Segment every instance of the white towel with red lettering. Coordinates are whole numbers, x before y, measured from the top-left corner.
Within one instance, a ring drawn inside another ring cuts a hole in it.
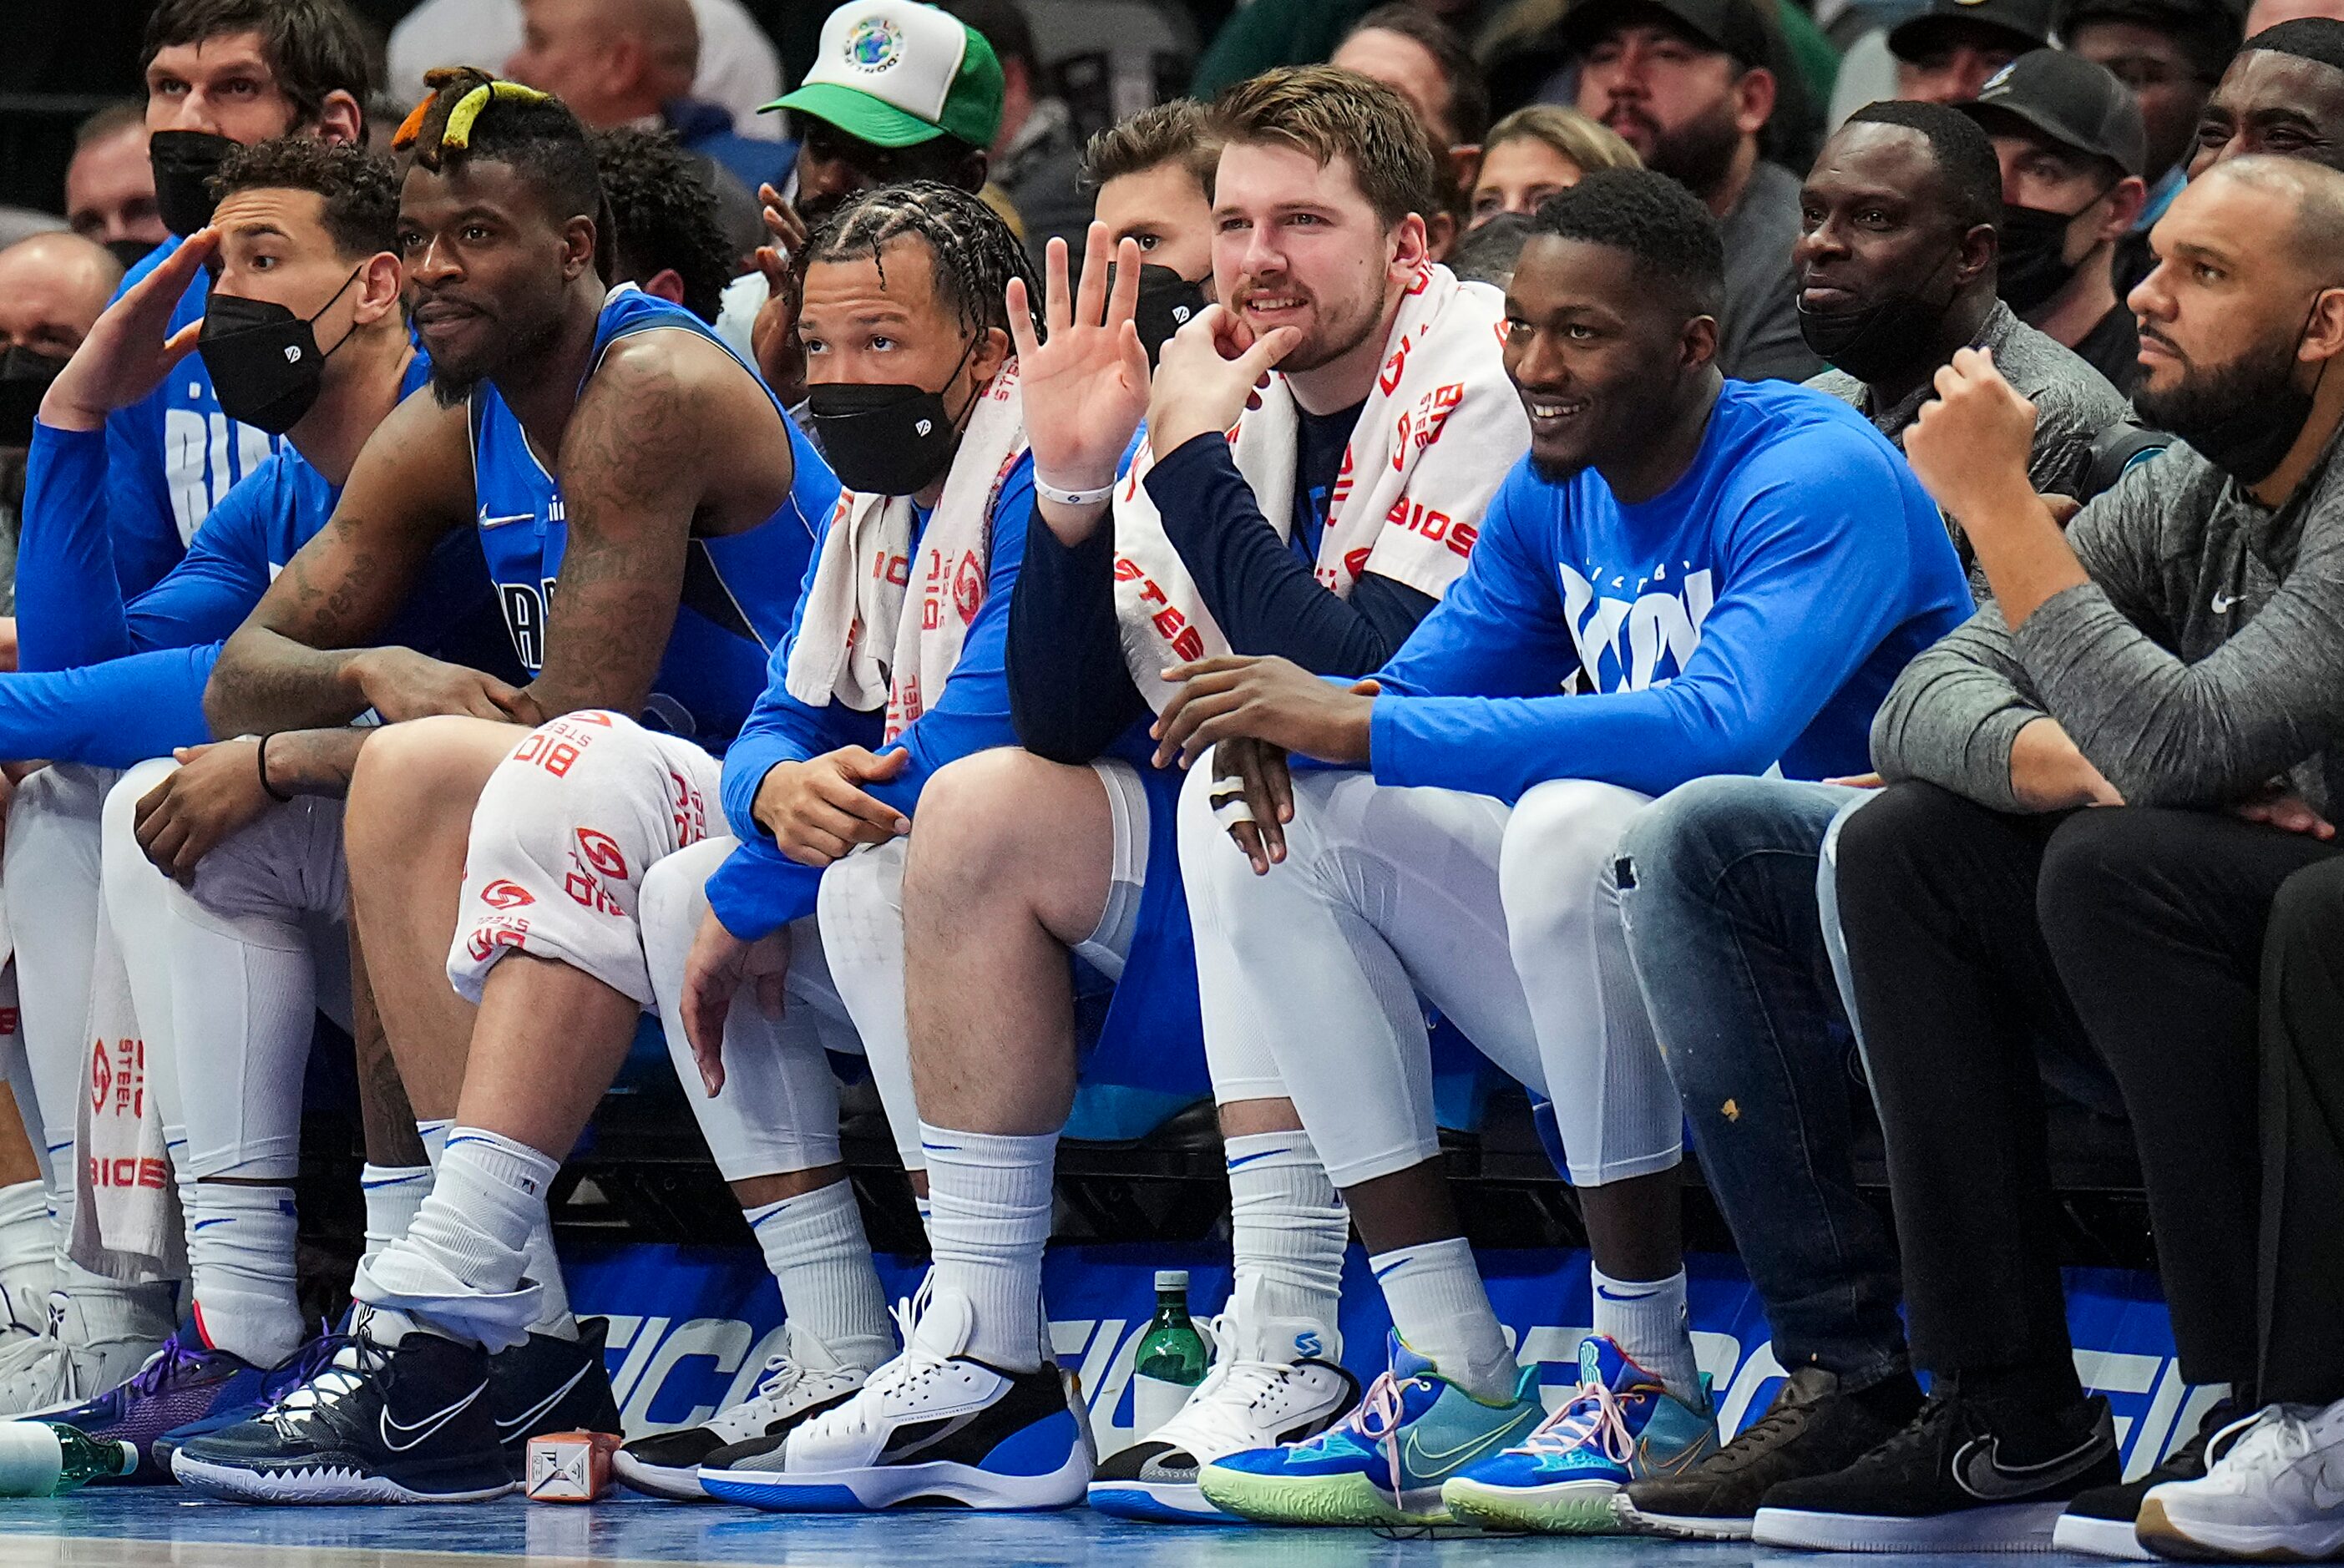
[[[995,508],[1009,473],[1028,448],[1014,359],[994,377],[970,416],[936,504],[914,550],[915,516],[912,498],[843,492],[823,539],[784,681],[789,694],[813,706],[838,701],[861,713],[885,705],[884,740],[892,741],[930,705],[957,661],[969,626],[986,595]],[[908,605],[914,583],[918,583],[918,613]]]
[[[186,1275],[184,1227],[167,1159],[159,1106],[152,1091],[146,1047],[123,957],[111,920],[100,919],[92,972],[89,1007],[84,1038],[91,1041],[88,1071],[76,1111],[76,1167],[78,1196],[69,1252],[76,1263],[105,1277],[133,1283],[181,1279]]]
[[[1528,419],[1503,366],[1504,295],[1490,285],[1460,281],[1447,268],[1430,263],[1406,297],[1387,338],[1384,359],[1343,455],[1316,561],[1320,584],[1346,599],[1361,572],[1371,570],[1438,599],[1462,574],[1483,510],[1530,443]],[[1156,457],[1144,440],[1115,496],[1116,603],[1127,663],[1140,691],[1159,712],[1175,690],[1159,674],[1174,663],[1231,652],[1173,544],[1142,481]],[[1297,406],[1284,378],[1273,372],[1268,386],[1229,434],[1235,463],[1280,540],[1291,538],[1298,440]]]

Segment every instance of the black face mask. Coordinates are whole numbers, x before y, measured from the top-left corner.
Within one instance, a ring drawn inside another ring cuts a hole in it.
[[[13,346],[0,352],[0,448],[29,446],[36,412],[47,389],[66,362],[64,359],[43,355],[20,346]]]
[[[2072,279],[2081,264],[2064,258],[2068,237],[2076,221],[2102,198],[2096,196],[2072,214],[2006,204],[1999,229],[1998,295],[2014,311],[2023,315],[2048,302]]]
[[[1807,310],[1802,298],[1795,306],[1802,337],[1810,349],[1835,368],[1868,384],[1883,379],[1935,345],[1939,326],[1951,305],[1951,296],[1932,301],[1918,290],[1901,293],[1858,309],[1825,314]]]
[[[150,136],[149,151],[159,215],[172,233],[184,237],[195,233],[209,222],[216,205],[207,182],[238,144],[229,138],[210,133],[189,131],[162,131]]]
[[[868,494],[907,496],[919,492],[945,470],[954,452],[961,422],[973,408],[982,389],[975,389],[957,416],[946,413],[941,389],[931,391],[909,383],[833,383],[810,386],[807,398],[817,442],[844,488]],[[956,376],[975,345],[973,338],[945,383]]]
[[[135,239],[119,239],[105,242],[105,247],[126,272],[136,266],[157,248],[152,242]]]
[[[1139,274],[1134,321],[1152,369],[1157,362],[1163,344],[1206,307],[1207,301],[1203,280],[1189,281],[1169,267],[1143,263]]]
[[[215,293],[209,296],[197,344],[221,407],[229,418],[282,436],[311,409],[322,388],[324,363],[333,350],[318,352],[313,323],[341,297],[364,267],[354,271],[313,317],[304,320],[282,304]],[[349,340],[348,331],[334,348]]]
[[[2309,391],[2297,389],[2294,377],[2301,332],[2266,356],[2254,356],[2159,396],[2143,386],[2134,397],[2135,409],[2144,421],[2183,440],[2244,486],[2253,487],[2273,473],[2299,437],[2313,410],[2319,379]],[[2319,306],[2316,298],[2304,331]],[[2328,366],[2324,361],[2318,377],[2323,379]]]

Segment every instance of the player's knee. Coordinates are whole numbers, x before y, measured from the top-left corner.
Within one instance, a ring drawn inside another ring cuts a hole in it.
[[[439,824],[466,821],[496,758],[520,736],[512,727],[460,716],[440,715],[385,726],[369,734],[361,747],[347,795],[344,833],[354,860],[377,850],[396,857],[412,849],[417,835]]]
[[[127,771],[107,794],[103,811],[104,831],[108,843],[127,838],[135,842],[136,810],[138,803],[177,769],[179,764],[169,757],[144,761]]]
[[[1541,784],[1521,798],[1507,824],[1500,858],[1500,889],[1510,930],[1522,934],[1570,926],[1586,917],[1597,885],[1612,874],[1623,828],[1637,807],[1630,794],[1615,786],[1582,780],[1558,780]]]
[[[987,903],[1015,897],[1036,865],[1052,864],[1065,817],[1051,803],[1066,787],[1066,776],[1079,771],[1041,759],[1017,748],[1005,746],[967,756],[941,768],[922,790],[904,882],[924,891],[916,896],[946,896]]]

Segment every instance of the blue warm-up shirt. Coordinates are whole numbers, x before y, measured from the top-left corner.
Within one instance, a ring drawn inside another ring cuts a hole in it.
[[[104,503],[116,578],[125,595],[136,595],[157,583],[184,555],[211,512],[240,481],[258,470],[282,444],[266,431],[231,420],[221,409],[201,355],[191,352],[179,361],[147,399],[110,414],[106,423],[106,481]],[[175,333],[204,314],[210,276],[199,271],[171,314],[168,331]],[[173,236],[128,270],[116,298],[159,267],[185,241]]]
[[[288,444],[221,498],[192,547],[154,586],[134,596],[119,592],[106,510],[114,446],[109,433],[65,431],[37,423],[30,448],[17,575],[20,672],[0,676],[0,755],[122,766],[213,739],[201,711],[204,690],[223,642],[247,619],[278,573],[330,518],[340,491]],[[450,639],[478,629],[491,602],[484,563],[473,536],[460,532],[441,544],[409,603],[383,634],[384,642],[445,651]],[[400,394],[410,395],[429,380],[429,360],[419,351],[404,374]]]
[[[1623,506],[1592,469],[1556,484],[1521,460],[1490,503],[1466,573],[1376,678],[1383,684],[1371,718],[1371,768],[1381,784],[1442,787],[1514,799],[1550,778],[1592,778],[1656,795],[1697,776],[1761,773],[1779,762],[1785,776],[1811,779],[1865,771],[1872,714],[1904,664],[1969,616],[1972,598],[1937,511],[1899,454],[1851,407],[1791,383],[1725,381],[1692,468],[1658,498]]]
[[[789,661],[802,625],[805,600],[803,592],[786,639],[773,652],[764,693],[725,755],[721,804],[740,845],[709,881],[705,889],[717,917],[734,936],[751,941],[813,910],[821,871],[786,859],[753,815],[755,794],[766,774],[778,763],[801,762],[851,744],[878,750],[884,725],[884,712],[857,712],[834,701],[817,706],[801,702],[785,689]],[[994,529],[985,596],[965,635],[961,652],[935,703],[903,730],[894,744],[912,758],[895,780],[866,785],[867,792],[909,817],[926,781],[939,767],[979,751],[1015,744],[1005,663],[1009,613],[1027,535],[1023,526]],[[993,510],[995,519],[1023,521],[1033,505],[1031,454],[1021,456],[1004,481]],[[809,588],[821,554],[819,543],[804,577]],[[923,533],[929,519],[923,512],[916,521]]]

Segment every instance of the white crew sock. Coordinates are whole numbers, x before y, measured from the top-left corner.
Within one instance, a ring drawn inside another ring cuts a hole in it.
[[[198,1184],[189,1237],[192,1292],[197,1328],[206,1342],[259,1367],[274,1366],[292,1352],[303,1340],[303,1323],[298,1300],[297,1216],[289,1171],[258,1169],[251,1173],[268,1186],[212,1180]],[[289,1160],[255,1163],[291,1165]]]
[[[1663,1382],[1669,1393],[1689,1406],[1698,1408],[1701,1401],[1700,1374],[1687,1324],[1686,1276],[1682,1269],[1666,1280],[1652,1281],[1619,1281],[1591,1267],[1593,1293],[1593,1333],[1612,1339],[1626,1356]]]
[[[362,1168],[361,1183],[366,1212],[364,1257],[371,1258],[406,1235],[421,1203],[433,1189],[433,1171],[429,1165],[388,1168],[367,1163]]]
[[[971,1303],[973,1325],[965,1353],[1008,1371],[1033,1371],[1041,1361],[1040,1280],[1044,1250],[1050,1233],[1056,1134],[1024,1136],[955,1131],[922,1122],[920,1131],[929,1172],[934,1289],[957,1291]]]
[[[1370,1257],[1370,1270],[1381,1288],[1396,1328],[1411,1350],[1431,1361],[1442,1375],[1483,1402],[1502,1403],[1511,1401],[1519,1369],[1498,1322],[1466,1239],[1460,1236],[1395,1249]]]
[[[419,1207],[403,1241],[385,1250],[367,1270],[395,1280],[429,1280],[460,1283],[460,1290],[436,1292],[461,1298],[509,1296],[520,1290],[528,1270],[527,1249],[534,1229],[543,1224],[547,1192],[560,1162],[519,1142],[483,1129],[458,1127],[446,1137],[437,1165],[433,1189]],[[411,1313],[378,1313],[377,1336],[387,1343],[401,1339]],[[436,1316],[452,1321],[454,1314],[443,1311]]]
[[[744,1211],[780,1290],[792,1330],[818,1339],[841,1367],[874,1370],[894,1354],[894,1337],[884,1292],[877,1277],[851,1183],[842,1179],[824,1187]]]
[[[1231,1198],[1231,1233],[1235,1269],[1232,1300],[1242,1304],[1238,1327],[1248,1342],[1240,1353],[1281,1361],[1308,1354],[1338,1361],[1340,1344],[1337,1325],[1342,1267],[1349,1232],[1349,1216],[1304,1130],[1280,1130],[1227,1138],[1225,1151]]]
[[[569,1302],[541,1189],[537,1220],[522,1249],[524,1255],[524,1277],[540,1288],[540,1314],[527,1327],[531,1333],[568,1340],[579,1338],[579,1330]],[[432,1172],[438,1171],[455,1125],[452,1118],[419,1120],[416,1126]]]

